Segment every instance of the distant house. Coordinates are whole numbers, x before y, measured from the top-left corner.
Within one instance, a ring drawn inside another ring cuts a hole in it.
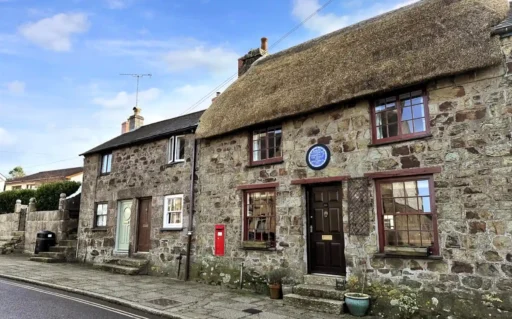
[[[5,181],[5,191],[16,189],[37,189],[41,185],[53,182],[71,180],[69,181],[73,181],[82,182],[83,176],[83,167],[76,167],[70,168],[49,171],[45,171],[10,180]],[[2,182],[0,176],[0,189],[2,189]]]
[[[3,192],[5,188],[5,184],[7,179],[5,176],[0,173],[0,192]]]

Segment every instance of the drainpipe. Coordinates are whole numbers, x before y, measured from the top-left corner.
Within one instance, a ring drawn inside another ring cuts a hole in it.
[[[188,232],[187,234],[188,238],[186,256],[185,278],[185,282],[189,280],[190,272],[190,264],[191,246],[193,231],[193,216],[195,200],[195,196],[194,190],[195,180],[196,162],[197,144],[197,140],[194,138],[194,142],[192,158],[191,180],[190,195],[190,208],[189,215]]]

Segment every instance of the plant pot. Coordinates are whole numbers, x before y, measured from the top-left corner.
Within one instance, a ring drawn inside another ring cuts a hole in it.
[[[358,293],[345,293],[345,303],[347,307],[352,315],[360,317],[364,316],[367,312],[369,308],[370,304],[370,296],[366,294]]]
[[[279,284],[270,284],[268,285],[270,292],[270,298],[273,299],[280,299],[281,297],[281,285]]]

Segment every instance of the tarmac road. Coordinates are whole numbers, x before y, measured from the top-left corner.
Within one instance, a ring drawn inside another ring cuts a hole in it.
[[[63,318],[82,319],[86,318],[103,319],[125,319],[129,318],[138,319],[155,319],[160,317],[144,313],[136,310],[87,297],[42,287],[4,279],[0,279],[0,319],[45,319],[49,318],[54,319]]]

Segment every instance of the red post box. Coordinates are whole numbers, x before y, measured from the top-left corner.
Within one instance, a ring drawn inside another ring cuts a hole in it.
[[[215,225],[215,248],[214,246],[216,256],[224,256],[225,252],[225,225]]]

